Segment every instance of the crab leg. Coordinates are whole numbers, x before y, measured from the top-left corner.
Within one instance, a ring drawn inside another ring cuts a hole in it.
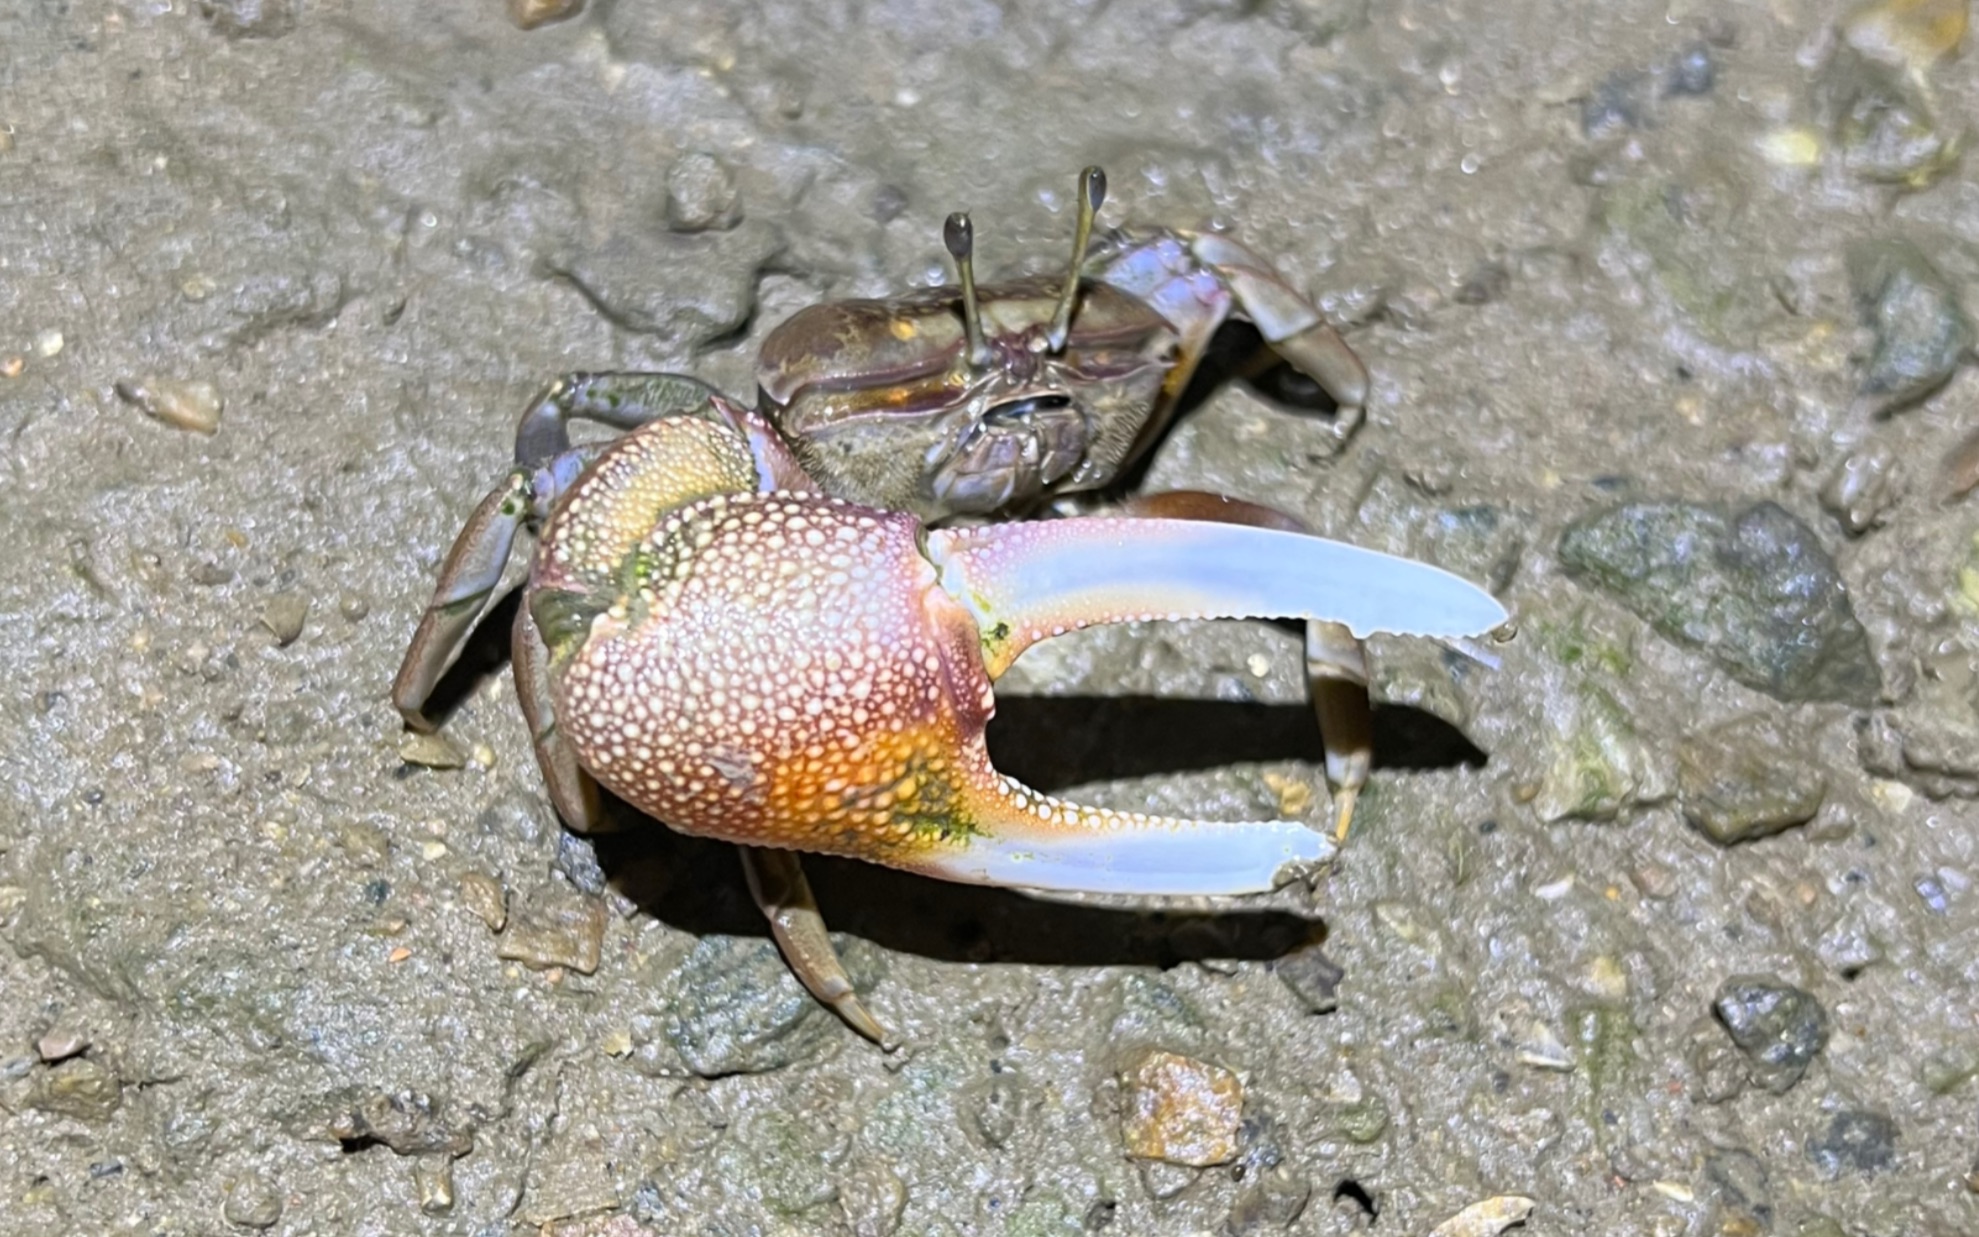
[[[1314,306],[1248,248],[1225,236],[1207,234],[1194,237],[1191,252],[1222,279],[1235,299],[1239,311],[1253,322],[1272,349],[1303,373],[1315,380],[1341,407],[1342,417],[1357,424],[1368,395],[1370,380],[1364,364]]]
[[[609,820],[602,811],[598,785],[583,769],[573,748],[559,731],[554,713],[549,651],[530,607],[520,606],[512,632],[511,659],[517,695],[551,802],[559,816],[576,832],[588,834],[608,830]]]
[[[404,656],[392,688],[392,700],[409,727],[428,733],[436,726],[423,712],[424,705],[501,580],[517,534],[531,506],[530,476],[526,470],[515,469],[477,505],[442,564],[437,585]]]
[[[1309,694],[1321,731],[1327,777],[1335,796],[1335,841],[1345,843],[1357,799],[1370,774],[1372,757],[1372,716],[1365,651],[1349,630],[1338,623],[1311,621],[1306,624],[1305,655]],[[1123,504],[1123,513],[1138,518],[1165,518],[1230,523],[1309,535],[1310,529],[1301,519],[1271,507],[1199,491],[1176,491],[1135,497]]]
[[[744,846],[738,848],[751,894],[770,922],[772,933],[794,975],[815,998],[838,1013],[848,1025],[889,1052],[898,1047],[898,1040],[865,1009],[833,946],[798,857],[790,851]]]
[[[711,387],[689,376],[667,373],[607,372],[568,374],[556,380],[525,410],[516,429],[515,458],[518,465],[530,466],[570,449],[569,421],[583,420],[622,430],[632,430],[660,418],[692,411],[708,404],[718,393]]]
[[[436,726],[422,711],[434,688],[459,651],[501,581],[519,529],[540,519],[596,453],[588,447],[563,452],[535,467],[517,467],[479,503],[454,542],[440,568],[436,588],[410,642],[392,687],[392,701],[410,728],[428,733]]]

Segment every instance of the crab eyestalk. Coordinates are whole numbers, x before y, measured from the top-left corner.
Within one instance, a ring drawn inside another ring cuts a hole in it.
[[[949,215],[944,228],[944,242],[957,266],[961,286],[962,308],[967,336],[968,358],[971,367],[986,367],[992,358],[982,329],[973,268],[973,230],[970,216],[964,211]]]
[[[1053,353],[1062,352],[1065,348],[1082,278],[1082,272],[1096,216],[1106,197],[1106,182],[1103,170],[1096,166],[1089,166],[1081,172],[1073,251],[1066,284],[1061,294],[1047,336],[1048,350]]]
[[[1330,858],[1334,843],[1295,821],[1209,822],[1115,812],[1052,800],[996,772],[983,737],[995,705],[990,681],[1027,641],[1091,623],[1150,617],[1259,615],[1340,620],[1358,629],[1470,635],[1502,623],[1505,612],[1483,591],[1434,568],[1289,533],[1161,520],[1075,520],[931,533],[911,517],[812,495],[755,493],[714,497],[669,515],[637,550],[637,587],[599,618],[559,681],[558,719],[588,770],[619,796],[683,831],[747,844],[840,854],[954,880],[1061,890],[1155,894],[1231,894],[1271,889],[1285,867]]]

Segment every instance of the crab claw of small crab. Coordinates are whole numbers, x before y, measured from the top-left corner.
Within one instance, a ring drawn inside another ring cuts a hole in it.
[[[714,498],[671,514],[645,539],[639,587],[597,619],[559,682],[558,717],[588,770],[621,797],[682,831],[753,845],[840,854],[953,880],[1058,890],[1152,894],[1226,894],[1272,889],[1285,866],[1330,858],[1332,840],[1294,821],[1218,822],[1160,818],[1064,803],[1025,788],[992,768],[983,734],[995,704],[990,682],[1027,642],[1092,623],[1149,617],[1250,615],[1341,620],[1356,629],[1451,635],[1479,633],[1503,622],[1504,612],[1486,593],[1433,568],[1290,533],[1166,520],[1075,520],[931,533],[911,517],[808,494],[755,493]]]

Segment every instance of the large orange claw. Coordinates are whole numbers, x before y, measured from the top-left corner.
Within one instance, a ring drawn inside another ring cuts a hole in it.
[[[1378,630],[1445,636],[1478,634],[1504,621],[1504,611],[1484,592],[1435,568],[1315,538],[1254,528],[1162,520],[1074,520],[930,533],[915,519],[814,494],[723,493],[674,509],[626,557],[625,591],[596,616],[555,677],[557,722],[585,768],[624,800],[683,831],[754,845],[840,854],[956,880],[1052,889],[1166,894],[1268,890],[1284,864],[1326,858],[1331,842],[1293,821],[1226,823],[1159,818],[1067,804],[1028,789],[993,770],[983,736],[995,704],[990,682],[1029,642],[1090,623],[1142,618],[1260,616],[1337,620],[1362,633]]]

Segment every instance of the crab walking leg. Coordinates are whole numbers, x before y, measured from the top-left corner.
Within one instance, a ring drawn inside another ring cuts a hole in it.
[[[479,503],[454,542],[440,568],[435,590],[408,646],[392,688],[392,701],[409,727],[426,733],[435,729],[435,723],[424,715],[424,705],[499,586],[519,530],[544,517],[559,495],[572,484],[598,452],[594,445],[566,451],[534,467],[517,467]]]
[[[1227,237],[1208,233],[1194,238],[1191,249],[1195,257],[1216,273],[1230,290],[1241,313],[1257,326],[1260,333],[1278,354],[1317,383],[1341,406],[1342,437],[1358,424],[1369,394],[1370,379],[1364,364],[1314,306],[1250,249]]]
[[[532,507],[529,470],[516,469],[477,505],[442,564],[435,589],[404,656],[392,688],[392,701],[410,728],[431,732],[436,724],[422,712],[426,701],[500,583],[517,534]]]
[[[717,393],[713,388],[689,376],[669,373],[608,372],[568,374],[556,380],[526,409],[518,423],[515,446],[515,462],[526,468],[570,449],[569,422],[583,420],[621,430],[633,430],[663,417],[689,412],[708,404]]]
[[[1349,630],[1336,622],[1308,621],[1305,636],[1305,659],[1309,696],[1321,731],[1327,778],[1335,798],[1335,842],[1345,843],[1358,796],[1370,776],[1372,756],[1372,716],[1365,651]],[[1271,507],[1201,491],[1175,491],[1134,497],[1123,504],[1122,513],[1138,518],[1167,518],[1235,524],[1305,534],[1311,532],[1303,520]]]
[[[572,747],[559,730],[554,713],[549,652],[530,607],[520,606],[512,632],[511,659],[518,699],[551,802],[559,816],[576,832],[588,834],[607,830],[611,825],[602,810],[598,786],[593,778],[583,770]]]
[[[1308,622],[1305,640],[1305,665],[1310,694],[1321,729],[1328,780],[1335,790],[1335,841],[1344,844],[1350,830],[1356,803],[1371,774],[1373,738],[1369,677],[1364,646],[1340,623]]]
[[[938,570],[942,587],[960,602],[981,628],[984,662],[991,679],[1000,675],[1025,648],[1041,639],[1098,623],[1149,619],[1272,617],[1340,623],[1358,638],[1374,632],[1433,637],[1476,636],[1503,624],[1508,613],[1486,590],[1433,566],[1325,539],[1268,529],[1187,520],[1094,518],[941,530],[926,534],[927,554]]]
[[[794,975],[815,998],[832,1009],[856,1031],[891,1053],[900,1042],[865,1009],[835,950],[797,855],[788,851],[743,846],[738,848],[751,894],[767,918],[780,949]]]

